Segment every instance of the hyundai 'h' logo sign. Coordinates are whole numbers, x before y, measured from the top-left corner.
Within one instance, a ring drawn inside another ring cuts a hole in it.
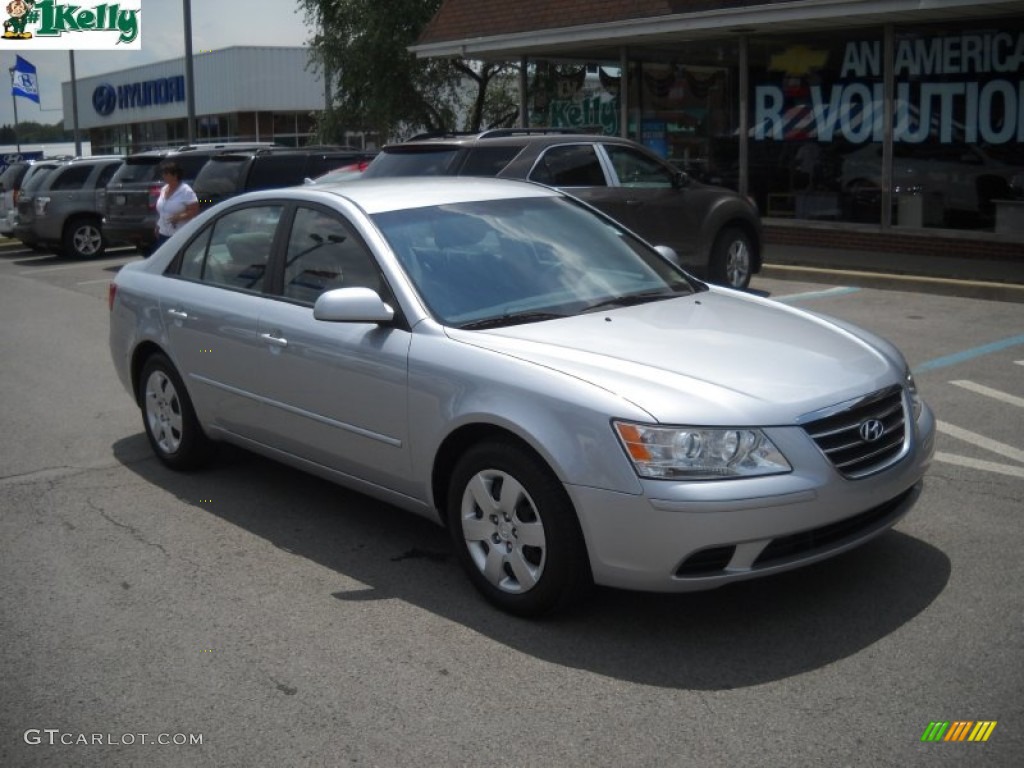
[[[859,432],[861,439],[865,442],[875,442],[883,436],[885,429],[883,423],[876,419],[867,419],[859,425]]]
[[[113,86],[106,84],[101,84],[93,91],[92,100],[95,111],[102,116],[107,116],[112,114],[117,105],[117,94]]]

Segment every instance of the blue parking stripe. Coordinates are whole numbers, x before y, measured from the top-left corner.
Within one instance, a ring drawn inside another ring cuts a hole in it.
[[[921,364],[913,369],[915,373],[928,371],[956,364],[987,354],[1003,350],[1018,345],[1024,345],[1024,335],[1012,337],[934,359]]]
[[[844,295],[860,291],[861,289],[857,287],[837,287],[825,290],[786,295],[777,298],[771,297],[776,301],[783,303],[795,302],[820,298],[827,298]]]

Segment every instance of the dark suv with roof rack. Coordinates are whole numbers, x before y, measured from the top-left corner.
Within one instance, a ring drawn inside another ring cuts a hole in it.
[[[686,175],[640,144],[627,139],[562,129],[498,129],[476,134],[433,135],[384,147],[363,174],[363,178],[430,175],[485,176],[531,180],[563,190],[603,211],[654,244],[670,246],[676,251],[682,264],[714,282],[743,290],[761,266],[761,225],[757,209],[751,201],[731,189],[703,184]]]
[[[154,243],[157,217],[156,204],[163,182],[159,172],[160,165],[167,160],[174,160],[182,169],[184,182],[191,184],[201,169],[211,157],[225,152],[271,148],[273,143],[225,143],[192,145],[137,153],[129,156],[107,185],[104,206],[103,231],[108,240],[131,243],[141,250],[148,251]]]
[[[192,186],[199,198],[201,210],[244,192],[301,185],[307,178],[311,179],[331,170],[373,158],[377,154],[349,147],[329,146],[310,146],[301,148],[263,149],[247,152],[224,153],[212,159],[203,167]]]

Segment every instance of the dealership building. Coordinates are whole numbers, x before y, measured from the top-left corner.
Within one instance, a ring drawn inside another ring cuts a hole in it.
[[[764,217],[768,242],[798,245],[837,246],[912,254],[1005,257],[1024,275],[1024,4],[1021,0],[595,0],[584,2],[565,0],[445,0],[413,49],[418,56],[523,61],[521,123],[533,126],[598,126],[602,132],[634,138],[699,178],[734,187],[755,199]]]
[[[198,53],[193,56],[196,138],[197,142],[254,141],[294,145],[308,144],[314,134],[314,116],[325,108],[325,88],[322,78],[308,64],[308,49],[304,47],[238,47]],[[76,80],[78,124],[94,154],[125,153],[188,143],[185,58],[175,59]],[[66,129],[74,128],[72,84],[66,81],[63,85],[63,103]]]

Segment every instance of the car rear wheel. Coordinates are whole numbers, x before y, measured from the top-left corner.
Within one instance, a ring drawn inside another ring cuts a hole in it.
[[[65,228],[63,240],[63,251],[66,256],[77,258],[95,258],[103,255],[105,248],[105,242],[99,221],[89,218],[77,218],[69,221]]]
[[[736,227],[727,227],[717,237],[711,253],[710,270],[710,278],[712,282],[739,290],[745,290],[749,285],[752,275],[754,255],[750,238],[743,230]]]
[[[522,616],[537,616],[560,611],[581,600],[592,583],[586,551],[573,506],[560,482],[542,462],[512,441],[493,441],[474,446],[459,460],[452,474],[448,497],[448,524],[458,555],[472,582],[488,601],[504,610]]]
[[[144,424],[149,441],[158,458],[167,466],[179,470],[193,468],[202,463],[209,455],[210,443],[200,427],[187,392],[178,374],[168,359],[160,354],[155,354],[146,361],[139,380],[140,399]]]

